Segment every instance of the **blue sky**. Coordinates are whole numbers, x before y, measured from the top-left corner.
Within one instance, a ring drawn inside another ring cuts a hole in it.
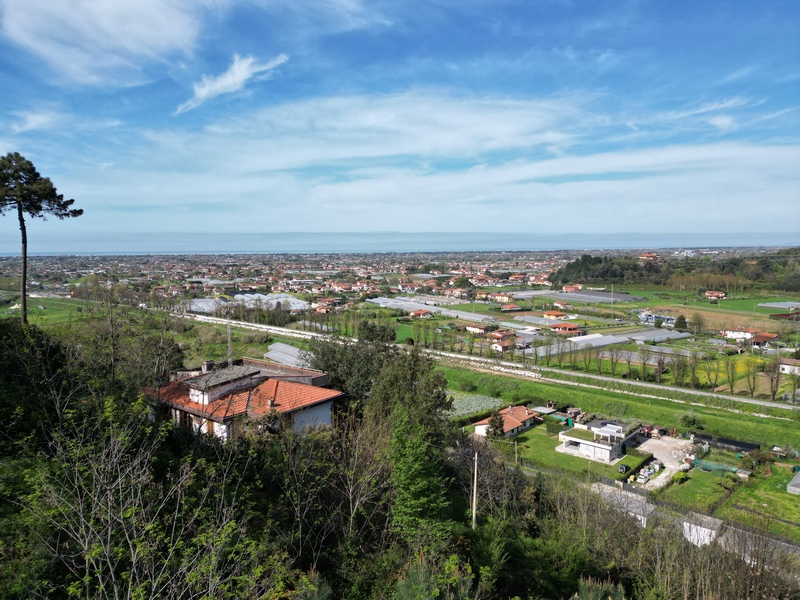
[[[800,7],[799,1],[678,1],[438,0],[429,1],[295,0],[0,0],[0,154],[16,150],[28,158],[86,213],[72,222],[34,222],[30,228],[32,251],[76,251],[93,242],[112,252],[117,237],[181,234],[351,231],[588,233],[797,232],[800,237]],[[0,218],[0,251],[16,251],[19,236],[14,218]]]

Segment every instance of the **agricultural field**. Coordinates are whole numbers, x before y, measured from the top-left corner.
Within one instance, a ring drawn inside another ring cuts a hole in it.
[[[741,404],[735,412],[722,408],[651,398],[611,391],[555,384],[486,373],[481,373],[459,367],[442,367],[451,389],[460,390],[466,385],[473,385],[475,393],[502,398],[508,402],[544,405],[548,400],[581,408],[585,411],[616,418],[631,419],[668,428],[685,429],[680,419],[689,412],[698,416],[706,433],[785,447],[800,448],[800,413],[788,409],[777,411],[776,418],[753,415],[758,411],[765,411],[764,407]]]
[[[507,406],[507,403],[501,399],[483,395],[470,393],[459,391],[449,391],[448,395],[453,398],[453,406],[450,412],[450,418],[459,418],[482,413]]]
[[[771,468],[771,474],[757,478],[743,484],[725,501],[716,514],[722,517],[752,525],[759,524],[778,534],[800,543],[800,497],[789,494],[786,490],[786,486],[793,476],[791,465],[782,466],[773,464]],[[776,514],[781,520],[775,519]]]

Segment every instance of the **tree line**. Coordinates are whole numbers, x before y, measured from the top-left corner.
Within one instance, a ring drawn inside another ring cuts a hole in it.
[[[634,256],[594,256],[586,254],[559,269],[548,277],[555,287],[571,283],[638,284],[665,286],[677,290],[688,290],[701,293],[708,289],[715,289],[729,293],[737,293],[759,287],[785,291],[800,291],[800,248],[791,248],[755,256],[727,256],[717,259],[683,257],[679,259],[670,259],[659,261],[640,261]]]

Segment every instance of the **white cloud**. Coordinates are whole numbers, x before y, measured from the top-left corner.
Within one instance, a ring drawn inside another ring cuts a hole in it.
[[[679,111],[673,111],[660,114],[661,118],[670,120],[681,119],[705,114],[722,110],[745,107],[754,103],[747,98],[735,97],[724,100],[705,103],[699,106]]]
[[[18,120],[11,127],[13,133],[18,134],[30,131],[51,129],[59,124],[62,120],[62,116],[56,112],[48,111],[38,112],[20,111],[13,113]]]
[[[95,84],[106,83],[111,79],[115,83],[129,83],[142,77],[140,61],[158,59],[169,53],[188,53],[194,48],[200,27],[199,11],[212,0],[73,0],[66,1],[37,0],[0,0],[0,27],[7,38],[43,59],[59,77],[81,83]]]
[[[261,64],[253,56],[241,57],[235,54],[232,64],[226,72],[216,77],[204,75],[200,83],[194,84],[194,94],[191,99],[177,108],[176,113],[177,114],[193,109],[210,99],[222,94],[231,93],[241,90],[249,80],[261,73],[266,73],[289,60],[285,54],[281,54],[271,60]]]
[[[712,117],[708,119],[708,123],[719,129],[721,133],[726,133],[736,129],[736,123],[735,119],[727,115],[717,115],[719,116]]]

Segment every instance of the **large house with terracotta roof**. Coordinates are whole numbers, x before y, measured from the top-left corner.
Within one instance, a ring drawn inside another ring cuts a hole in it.
[[[538,413],[523,406],[510,406],[499,411],[499,413],[503,420],[504,433],[505,437],[513,437],[529,429],[535,425]],[[474,435],[485,437],[488,435],[489,422],[489,418],[475,423]]]
[[[247,430],[248,420],[271,415],[278,416],[291,423],[295,431],[302,432],[308,427],[331,426],[333,401],[343,396],[342,392],[295,381],[279,376],[265,376],[259,368],[242,364],[205,372],[193,373],[175,380],[158,390],[154,397],[175,422],[191,428],[196,432],[210,434],[225,441],[240,436]]]

